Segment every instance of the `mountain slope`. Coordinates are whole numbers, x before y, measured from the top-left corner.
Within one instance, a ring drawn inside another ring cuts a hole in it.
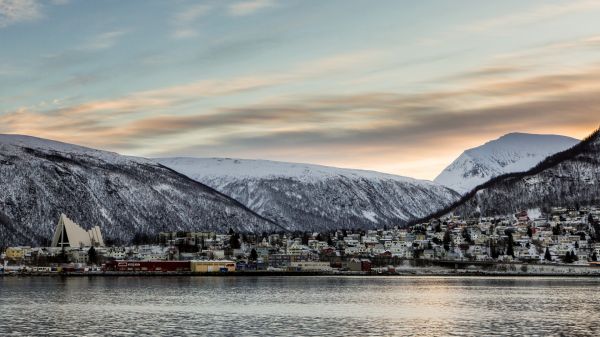
[[[456,203],[433,214],[421,220],[442,216],[451,212],[463,216],[471,216],[476,215],[489,216],[510,214],[518,210],[540,207],[544,209],[555,206],[571,206],[595,204],[600,203],[600,128],[583,141],[568,150],[554,154],[526,172],[508,174],[497,177],[469,192]]]
[[[517,133],[511,133],[478,147],[467,150],[437,176],[434,181],[450,188],[462,194],[466,193],[475,187],[497,176],[508,173],[527,171],[550,155],[566,150],[579,142],[576,138],[554,135],[544,135]]]
[[[231,227],[240,231],[253,231],[280,228],[273,223],[261,217],[236,201],[206,186],[147,159],[122,156],[117,154],[27,136],[9,135],[0,135],[0,246],[11,244],[38,244],[50,238],[60,213],[64,213],[84,227],[99,225],[105,237],[126,241],[130,240],[135,233],[155,233],[165,230],[225,230]]]
[[[156,161],[231,196],[258,213],[294,230],[321,230],[339,228],[368,228],[407,223],[410,219],[423,216],[458,199],[458,194],[444,187],[430,182],[370,171],[343,169],[314,165],[289,163],[259,160],[180,158],[163,158]]]

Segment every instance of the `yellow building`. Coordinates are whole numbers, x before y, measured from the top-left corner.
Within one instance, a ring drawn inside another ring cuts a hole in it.
[[[230,260],[195,260],[191,262],[191,271],[199,273],[220,272],[235,272],[236,266],[235,262]]]
[[[25,249],[22,247],[10,247],[5,250],[6,259],[11,260],[22,260],[24,257],[25,253]]]

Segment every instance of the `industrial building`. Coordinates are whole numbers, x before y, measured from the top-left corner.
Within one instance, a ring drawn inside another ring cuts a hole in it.
[[[191,268],[192,272],[200,273],[219,272],[235,272],[236,268],[236,264],[234,261],[226,260],[195,260],[191,262]]]
[[[109,261],[103,265],[103,271],[135,272],[190,272],[190,261],[136,261],[116,260],[114,261]]]

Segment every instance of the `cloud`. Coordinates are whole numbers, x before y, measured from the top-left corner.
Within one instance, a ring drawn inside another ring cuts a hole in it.
[[[153,111],[163,108],[173,109],[179,105],[192,101],[229,95],[241,92],[254,90],[332,74],[353,68],[357,64],[369,62],[380,54],[376,51],[366,51],[350,52],[323,58],[297,65],[286,71],[258,74],[247,76],[240,76],[228,79],[218,80],[207,79],[174,86],[142,91],[134,92],[119,98],[92,101],[72,106],[67,109],[69,113],[74,114],[82,112],[92,112],[105,111],[119,113],[144,112]]]
[[[362,63],[368,63],[380,56],[378,51],[360,51],[319,59],[292,67],[289,71],[258,74],[222,80],[204,80],[168,87],[130,93],[119,98],[92,101],[49,108],[28,107],[0,115],[0,132],[23,133],[133,154],[153,156],[175,155],[259,157],[268,159],[313,162],[339,166],[382,170],[431,179],[461,151],[508,132],[514,131],[568,134],[581,137],[600,123],[600,65],[558,70],[544,74],[520,73],[520,67],[487,66],[470,70],[458,75],[471,80],[447,90],[431,90],[414,93],[390,92],[359,92],[342,95],[313,94],[300,96],[276,96],[252,103],[236,103],[232,100],[220,100],[200,110],[195,109],[199,101],[300,81],[346,72]],[[515,73],[520,76],[498,79],[494,74]],[[174,114],[175,110],[187,113]]]
[[[551,4],[546,4],[516,13],[497,17],[476,22],[462,27],[462,30],[477,32],[485,31],[497,28],[520,26],[555,18],[560,16],[574,13],[600,9],[600,2],[593,0],[588,0],[578,1],[575,0],[571,1],[565,1],[561,3]]]
[[[194,37],[198,35],[197,30],[193,26],[196,21],[200,18],[208,14],[212,10],[211,6],[204,4],[197,4],[185,8],[181,10],[174,15],[172,19],[172,25],[175,26],[171,36],[176,39],[182,39]]]
[[[218,108],[201,113],[179,116],[164,114],[144,116],[126,122],[112,123],[120,120],[119,112],[145,109],[151,105],[168,105],[170,97],[193,92],[201,88],[197,84],[141,93],[122,100],[95,102],[44,113],[23,110],[2,116],[0,122],[7,131],[57,136],[64,140],[86,143],[90,139],[94,139],[96,144],[121,149],[144,148],[147,144],[145,140],[189,133],[200,135],[197,146],[180,149],[168,149],[181,154],[200,154],[214,150],[232,154],[302,152],[312,147],[315,154],[336,153],[335,157],[351,154],[354,148],[368,148],[375,152],[388,151],[408,152],[444,142],[451,142],[466,135],[475,136],[527,129],[550,129],[559,126],[591,129],[597,124],[600,113],[600,85],[595,85],[600,77],[600,67],[569,74],[557,74],[496,83],[480,87],[476,85],[452,92],[429,92],[420,94],[368,93],[351,95],[302,97],[247,106]],[[250,87],[241,80],[237,83],[213,91],[212,95]],[[483,101],[498,99],[502,104],[480,104],[472,101],[478,97]],[[516,94],[526,97],[525,99],[505,99]],[[205,83],[202,88],[212,88],[213,84]]]
[[[230,15],[235,16],[244,16],[253,14],[259,11],[259,10],[274,6],[274,1],[270,0],[251,0],[247,1],[243,1],[235,3],[230,5],[228,9]]]
[[[71,135],[68,141],[79,140],[72,138],[84,131],[80,128],[72,129],[74,120],[85,121],[86,133],[95,127],[94,132],[105,132],[109,129],[118,129],[129,130],[118,133],[123,136],[131,134],[133,138],[142,136],[134,130],[147,130],[155,125],[162,127],[169,125],[180,126],[179,131],[184,133],[190,125],[200,126],[192,121],[195,117],[177,117],[174,121],[163,114],[177,110],[180,105],[197,102],[206,99],[234,94],[242,92],[330,75],[337,72],[343,72],[354,67],[358,63],[369,61],[378,54],[369,50],[332,56],[298,65],[287,71],[242,76],[224,80],[203,80],[180,85],[136,92],[116,98],[83,102],[40,111],[32,107],[20,109],[0,116],[0,128],[5,132],[13,132],[51,136],[55,137],[68,129]],[[226,121],[241,117],[248,122],[256,123],[271,117],[258,113],[255,117],[242,113],[224,117],[220,115],[211,116],[207,114],[197,117],[204,125],[226,125]],[[115,124],[118,119],[132,120],[129,124]],[[156,131],[147,133],[158,135],[163,133]]]
[[[42,17],[39,3],[34,0],[0,0],[0,28],[15,24],[22,22],[33,21]]]
[[[77,49],[84,51],[97,51],[111,48],[115,45],[118,39],[126,33],[125,31],[111,31],[96,35],[84,44]]]

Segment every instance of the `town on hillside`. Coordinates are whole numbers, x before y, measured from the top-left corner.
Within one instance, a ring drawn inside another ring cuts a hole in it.
[[[4,275],[41,275],[64,274],[74,275],[167,274],[229,273],[244,274],[270,273],[357,274],[494,274],[540,274],[581,275],[600,274],[600,207],[591,206],[574,208],[555,207],[543,212],[537,209],[518,212],[509,216],[498,217],[464,218],[449,216],[405,228],[383,228],[376,230],[338,230],[325,233],[237,233],[231,230],[226,233],[204,232],[163,232],[155,236],[137,234],[130,245],[107,245],[98,226],[85,230],[65,215],[61,215],[55,230],[50,247],[5,247],[0,257],[2,261],[0,272]]]

